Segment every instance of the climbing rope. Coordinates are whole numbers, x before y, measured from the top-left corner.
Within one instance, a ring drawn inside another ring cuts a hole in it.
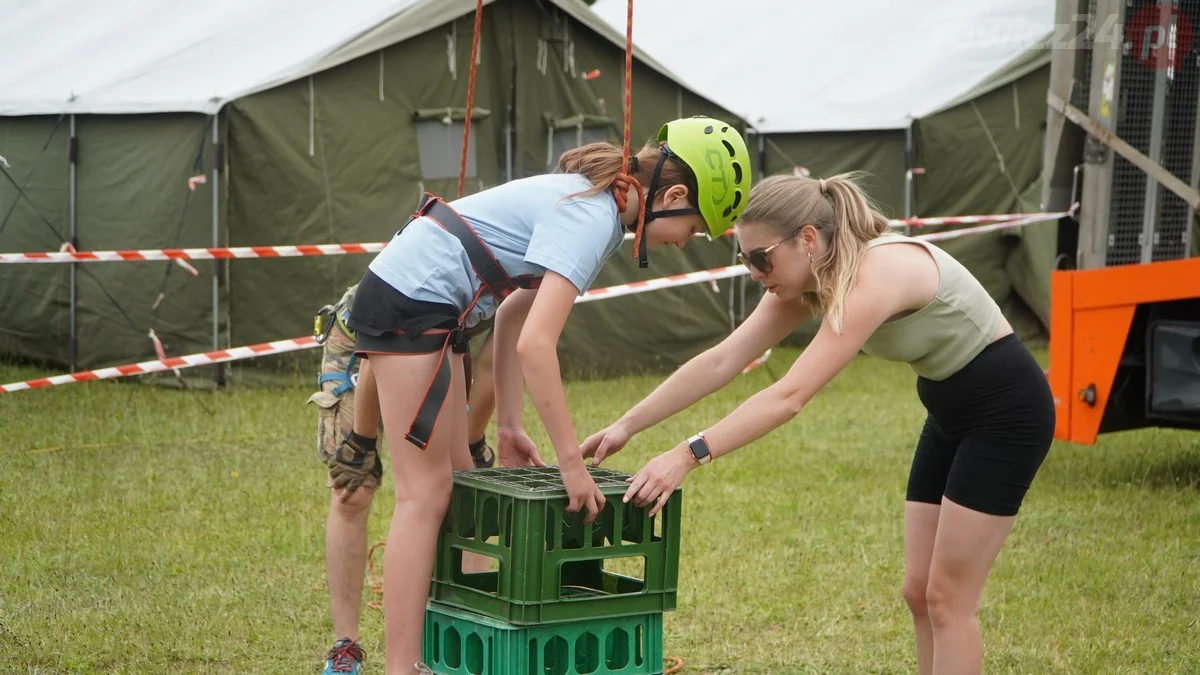
[[[631,145],[630,141],[632,101],[632,62],[633,50],[632,29],[634,0],[627,0],[627,22],[625,52],[624,106],[622,160],[620,171],[614,180],[612,192],[620,212],[624,212],[628,205],[627,194],[630,188],[635,189],[639,197],[637,221],[634,233],[633,257],[638,258],[642,247],[645,222],[645,190],[636,177],[629,174]]]
[[[386,540],[380,540],[370,547],[367,555],[369,568],[368,575],[368,587],[370,592],[379,598],[378,600],[374,599],[368,601],[367,606],[373,609],[382,611],[383,584],[382,579],[376,571],[374,556],[375,550],[380,547],[386,545]]]
[[[476,76],[478,53],[481,31],[481,25],[483,6],[483,0],[477,0],[475,13],[471,55],[470,60],[464,128],[463,143],[461,153],[460,170],[457,191],[457,197],[462,198],[464,194],[470,130],[473,113],[473,104]]]

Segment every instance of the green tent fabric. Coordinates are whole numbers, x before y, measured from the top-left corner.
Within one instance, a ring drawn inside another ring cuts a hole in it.
[[[77,248],[85,250],[387,241],[412,210],[423,190],[453,198],[456,189],[475,3],[416,0],[404,13],[357,37],[302,71],[305,75],[229,101],[214,115],[186,112],[63,115],[77,126]],[[371,255],[193,262],[196,276],[172,263],[92,263],[77,266],[77,368],[91,368],[156,358],[151,329],[171,356],[202,351],[226,347],[307,335],[315,312],[361,278]],[[542,3],[496,0],[485,7],[471,130],[473,155],[465,191],[474,192],[510,179],[545,172],[558,151],[577,142],[575,126],[587,121],[589,137],[621,142],[624,37],[595,19],[575,0]],[[730,331],[729,303],[735,281],[722,281],[715,294],[710,284],[583,304],[574,312],[559,351],[565,368],[573,373],[608,373],[675,366]],[[6,251],[56,250],[68,231],[67,121],[45,116],[0,116],[0,150],[18,169],[29,166],[54,131],[25,200],[0,186],[0,205],[18,204],[0,243]],[[0,306],[12,320],[0,325],[0,355],[62,366],[69,364],[69,265],[12,265],[0,267]],[[708,113],[741,125],[737,116],[688,90],[651,59],[639,57],[634,64],[632,143],[650,141],[662,123],[676,117]],[[653,251],[649,269],[639,269],[627,243],[595,283],[602,286],[731,264],[732,241],[696,242],[683,250]],[[271,357],[263,368],[290,368],[296,358]],[[196,368],[186,374],[205,380],[209,371]],[[39,220],[47,216],[59,236]]]
[[[1048,52],[1033,50],[952,104],[913,123],[918,162],[926,171],[916,179],[915,215],[924,216],[1025,212],[1040,212],[1042,150],[1046,113],[1045,93],[1048,86]],[[942,247],[966,264],[1001,305],[1007,317],[1026,338],[1043,337],[1049,322],[1049,273],[1052,268],[1057,231],[1055,222],[1034,224],[1015,232],[988,233],[942,243]]]

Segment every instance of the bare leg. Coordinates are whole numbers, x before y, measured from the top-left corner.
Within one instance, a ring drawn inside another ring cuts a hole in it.
[[[380,397],[374,371],[371,365],[371,359],[362,359],[360,362],[358,380],[354,390],[355,402],[354,431],[361,436],[376,439],[381,422]]]
[[[384,570],[384,600],[386,643],[386,674],[391,675],[411,675],[422,656],[422,634],[424,614],[435,555],[437,533],[448,504],[452,482],[451,450],[466,451],[465,386],[461,359],[451,358],[452,375],[450,387],[428,446],[422,451],[404,439],[426,389],[413,383],[428,383],[438,362],[436,355],[371,355],[382,404],[382,412],[395,485],[395,505],[385,551]]]
[[[931,675],[933,670],[934,648],[933,628],[930,621],[926,597],[929,580],[929,571],[937,531],[940,508],[937,504],[910,501],[905,503],[905,573],[903,585],[903,596],[911,612],[913,620],[919,675]]]
[[[359,638],[359,616],[367,553],[367,528],[370,506],[375,490],[370,488],[360,487],[350,494],[345,502],[340,501],[338,488],[331,490],[331,500],[326,529],[326,562],[327,582],[329,586],[331,617],[336,638],[347,637],[356,642]]]
[[[989,572],[1015,520],[1014,516],[994,516],[972,510],[943,498],[929,573],[927,600],[934,641],[933,674],[938,675],[978,675],[982,668],[982,647],[977,615],[979,601]]]
[[[462,562],[462,572],[467,573],[474,573],[491,571],[493,559],[476,553],[464,552]],[[451,453],[451,462],[454,470],[467,470],[474,469],[475,465],[469,450],[469,446],[465,444],[460,447],[456,447]],[[479,398],[478,389],[479,380],[477,378],[472,387],[472,405],[467,419],[473,419],[477,414],[473,403]],[[490,335],[481,353],[486,350],[489,355],[486,372],[487,376],[487,387],[491,389],[490,339]],[[486,429],[487,417],[483,417],[483,424]],[[472,363],[472,370],[481,371],[476,370],[476,364]],[[481,430],[480,436],[484,435]]]
[[[490,419],[494,411],[495,395],[493,380],[492,334],[490,331],[472,363],[473,379],[468,420],[468,442],[473,443],[484,437]]]

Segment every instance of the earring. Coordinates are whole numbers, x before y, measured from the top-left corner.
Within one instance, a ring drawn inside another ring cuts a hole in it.
[[[810,262],[810,265],[813,261],[812,253],[810,250],[808,253],[807,251],[808,258]]]

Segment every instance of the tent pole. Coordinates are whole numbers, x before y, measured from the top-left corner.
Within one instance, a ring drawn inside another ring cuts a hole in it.
[[[510,26],[511,64],[507,126],[505,131],[506,153],[506,172],[505,179],[507,183],[514,179],[514,155],[516,138],[517,108],[517,79],[518,75],[517,58],[517,49],[516,22],[510,5],[508,14],[509,26]]]
[[[72,246],[77,246],[77,208],[76,189],[77,143],[75,114],[70,114],[70,132],[68,140],[69,180],[69,240]],[[71,263],[69,271],[69,338],[68,349],[69,371],[75,372],[77,364],[78,343],[77,328],[77,263]]]
[[[913,189],[913,169],[915,164],[913,134],[913,121],[910,117],[909,125],[906,127],[905,144],[905,187],[904,218],[908,219],[913,217],[914,198]],[[911,227],[905,224],[905,236],[911,235]]]
[[[219,214],[219,171],[222,158],[219,135],[219,113],[213,113],[212,118],[212,127],[213,161],[211,182],[212,188],[212,244],[214,248],[220,247]],[[212,350],[220,350],[219,329],[219,282],[221,266],[221,261],[214,259],[213,264],[212,289]],[[214,369],[214,381],[218,387],[225,385],[224,369],[222,364],[215,364]]]

